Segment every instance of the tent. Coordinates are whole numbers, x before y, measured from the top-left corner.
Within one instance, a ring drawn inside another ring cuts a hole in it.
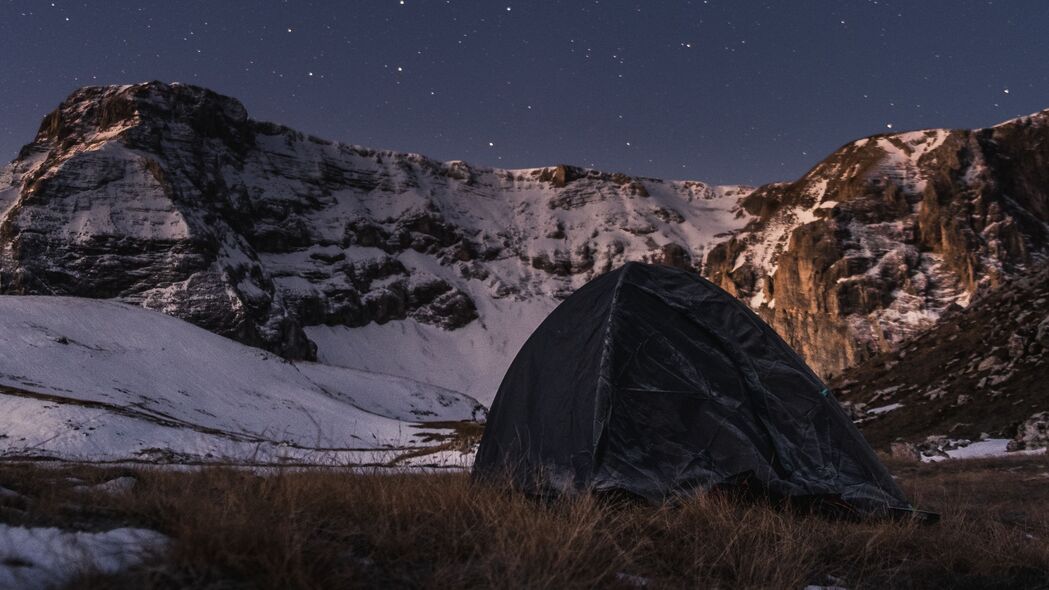
[[[614,490],[656,502],[702,490],[743,485],[776,498],[828,500],[863,515],[911,510],[907,499],[830,392],[803,360],[767,325],[737,299],[694,273],[665,266],[630,263],[590,281],[560,304],[527,340],[505,375],[492,406],[474,465],[474,477],[509,477],[516,488],[542,496]]]

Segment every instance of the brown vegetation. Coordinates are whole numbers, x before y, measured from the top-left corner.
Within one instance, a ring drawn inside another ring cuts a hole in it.
[[[902,464],[892,466],[910,496],[922,507],[944,513],[942,523],[931,527],[909,522],[850,523],[701,495],[677,508],[608,503],[586,497],[545,505],[503,490],[475,484],[464,474],[364,474],[341,471],[277,469],[267,472],[214,467],[186,470],[90,468],[12,464],[0,466],[0,484],[24,494],[24,499],[0,499],[0,519],[8,523],[98,529],[121,525],[145,526],[161,531],[174,539],[168,550],[140,568],[115,576],[83,575],[73,587],[126,588],[544,588],[635,587],[802,588],[808,584],[838,585],[850,588],[1046,588],[1049,573],[1049,462],[1043,456],[989,461],[957,461],[934,465]],[[128,493],[86,493],[73,489],[72,476],[92,484],[123,475],[133,475],[139,481]]]

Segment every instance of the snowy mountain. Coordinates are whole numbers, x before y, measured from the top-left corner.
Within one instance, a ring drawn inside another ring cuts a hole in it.
[[[397,375],[462,392],[489,404],[503,372],[524,339],[561,298],[590,279],[629,260],[661,262],[699,271],[748,302],[823,374],[836,373],[928,327],[951,305],[965,306],[973,294],[1045,259],[1049,216],[1049,112],[974,131],[935,130],[873,137],[845,145],[798,181],[753,188],[633,177],[566,166],[519,170],[492,169],[325,141],[275,124],[252,121],[239,101],[194,86],[155,83],[78,89],[45,119],[37,136],[0,176],[0,292],[116,299],[154,309],[290,359],[315,359],[331,365]]]
[[[420,422],[472,420],[484,415],[476,401],[457,393],[405,379],[304,362],[292,363],[267,352],[234,342],[167,315],[116,302],[64,297],[0,296],[0,457],[82,459],[97,461],[223,461],[335,463],[386,463],[427,446]]]
[[[489,403],[512,354],[560,298],[592,277],[634,258],[698,265],[709,248],[750,220],[736,204],[749,189],[632,178],[563,166],[531,170],[495,170],[328,142],[280,126],[249,120],[239,102],[197,87],[151,83],[132,86],[81,88],[46,118],[36,139],[7,170],[0,194],[0,291],[119,299],[174,315],[218,333],[283,355],[406,376],[469,393]]]
[[[928,130],[870,137],[845,145],[795,182],[763,186],[745,198],[742,207],[758,219],[710,253],[704,272],[723,287],[743,298],[824,375],[835,374],[875,354],[896,350],[907,339],[934,325],[947,308],[967,305],[973,295],[1044,265],[1049,247],[1049,110],[983,130]]]

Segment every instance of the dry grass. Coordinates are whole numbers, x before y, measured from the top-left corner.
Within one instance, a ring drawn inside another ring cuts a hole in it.
[[[1049,588],[1049,462],[1040,457],[1011,460],[954,462],[940,465],[892,465],[910,495],[926,508],[943,512],[943,523],[931,527],[899,522],[848,523],[714,497],[699,497],[678,508],[609,503],[587,497],[546,505],[497,489],[475,484],[462,474],[361,475],[326,471],[280,470],[261,475],[245,470],[214,468],[179,471],[154,469],[116,470],[9,465],[0,466],[0,483],[31,498],[0,506],[0,516],[5,522],[100,528],[130,524],[158,529],[175,539],[168,552],[145,566],[118,576],[83,576],[75,586],[110,588],[550,588],[631,587],[644,578],[650,587],[801,588],[808,584],[835,584],[850,588]],[[95,483],[130,473],[140,480],[129,494],[84,494],[71,489],[70,476]]]

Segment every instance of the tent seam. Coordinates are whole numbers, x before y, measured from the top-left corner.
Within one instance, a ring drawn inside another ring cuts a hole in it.
[[[597,410],[603,409],[600,403],[600,397],[602,389],[611,390],[611,383],[607,370],[610,360],[612,348],[609,344],[609,337],[612,327],[612,322],[616,311],[621,290],[628,270],[634,263],[628,262],[620,268],[620,275],[617,280],[609,305],[608,316],[605,321],[605,326],[602,337],[602,352],[598,369],[599,373],[596,387],[595,398],[594,433],[592,441],[591,456],[591,472],[588,481],[592,480],[598,466],[598,454],[611,411],[610,402],[605,410],[600,429],[598,429],[598,417]],[[605,396],[610,396],[610,390]]]

